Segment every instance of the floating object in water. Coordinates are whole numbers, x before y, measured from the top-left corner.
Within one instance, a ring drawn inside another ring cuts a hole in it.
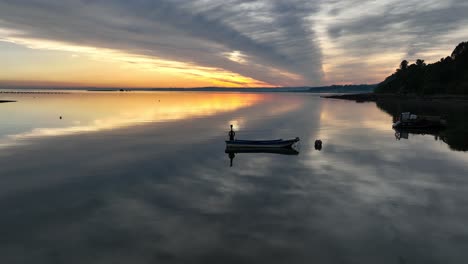
[[[405,112],[400,114],[400,119],[391,126],[395,129],[405,128],[412,129],[419,129],[440,128],[445,127],[447,124],[446,120],[443,119],[439,116],[425,116],[412,114],[409,112]]]
[[[62,119],[62,116],[60,116],[59,119]]]
[[[322,142],[319,138],[318,140],[316,140],[314,145],[316,150],[319,150],[319,152],[322,148]]]

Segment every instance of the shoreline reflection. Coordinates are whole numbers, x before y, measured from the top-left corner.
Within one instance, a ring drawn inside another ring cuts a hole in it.
[[[466,117],[468,114],[468,108],[462,103],[449,104],[441,102],[432,102],[405,100],[385,100],[376,102],[376,106],[384,112],[390,115],[393,119],[393,123],[396,122],[402,112],[410,112],[418,115],[441,116],[447,121],[447,126],[443,129],[405,129],[400,131],[395,137],[406,138],[411,134],[420,135],[434,135],[436,140],[440,139],[449,146],[450,150],[460,151],[464,152],[468,151],[468,141],[466,136],[468,133],[468,120]],[[388,127],[392,127],[390,123]]]
[[[447,143],[447,141],[446,137],[444,137],[443,133],[444,129],[394,129],[395,133],[395,138],[398,140],[405,139],[409,139],[409,135],[432,135],[436,141],[441,140],[446,143]]]

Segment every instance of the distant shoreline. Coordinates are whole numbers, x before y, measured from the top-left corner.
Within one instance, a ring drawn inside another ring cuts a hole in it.
[[[347,100],[359,102],[374,102],[386,100],[412,100],[428,102],[459,102],[468,103],[468,96],[464,95],[429,95],[425,96],[413,95],[391,94],[364,93],[359,93],[357,94],[349,94],[333,95],[321,96],[322,98],[333,99]]]
[[[336,85],[315,87],[309,86],[287,87],[254,87],[250,88],[228,87],[205,87],[183,88],[140,88],[136,87],[130,88],[106,87],[27,87],[2,87],[0,84],[0,93],[36,93],[45,91],[50,92],[54,92],[54,90],[58,92],[77,91],[100,92],[179,92],[246,92],[285,93],[315,93],[319,94],[336,93],[364,93],[371,92],[377,86],[374,84],[361,84],[357,85]]]
[[[0,94],[69,94],[69,92],[64,92],[56,91],[58,92],[46,91],[0,91]]]
[[[9,100],[0,100],[0,103],[8,103],[15,102],[17,101]]]

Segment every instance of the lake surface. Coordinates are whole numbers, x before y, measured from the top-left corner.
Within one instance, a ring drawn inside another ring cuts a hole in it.
[[[75,92],[67,94],[0,94],[0,100],[13,99],[19,102],[0,104],[0,263],[347,263],[466,263],[468,255],[468,152],[464,151],[468,139],[462,135],[407,133],[396,135],[391,126],[393,118],[388,106],[326,99],[310,94],[270,94],[179,92]],[[238,153],[231,156],[225,152],[225,141],[230,124],[234,125],[239,139],[301,138],[298,155],[259,153]],[[323,150],[314,149],[315,138],[323,140]]]

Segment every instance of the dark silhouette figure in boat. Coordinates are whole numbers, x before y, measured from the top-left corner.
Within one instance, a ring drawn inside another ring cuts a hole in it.
[[[229,140],[232,141],[235,139],[235,132],[233,130],[233,125],[230,125],[231,130],[230,130],[228,134],[229,136]]]

